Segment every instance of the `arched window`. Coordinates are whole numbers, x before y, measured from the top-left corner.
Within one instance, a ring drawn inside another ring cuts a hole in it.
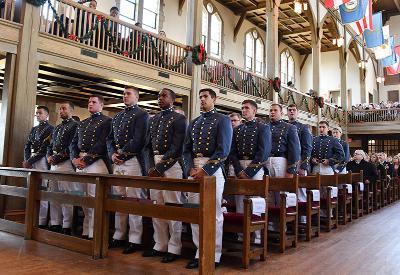
[[[285,85],[290,81],[294,84],[295,82],[295,67],[294,60],[288,49],[287,49],[282,52],[281,53],[280,57],[281,71],[281,83]]]
[[[262,75],[264,72],[264,44],[259,34],[256,30],[252,30],[246,34],[245,39],[245,63],[246,69]]]
[[[207,6],[203,6],[202,15],[202,41],[205,47],[207,52],[212,56],[219,58],[221,58],[221,46],[222,26],[222,22],[221,18],[215,8],[211,3],[208,3]]]

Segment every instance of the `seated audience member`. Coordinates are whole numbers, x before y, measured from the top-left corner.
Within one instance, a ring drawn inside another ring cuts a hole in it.
[[[348,162],[346,167],[348,172],[349,171],[350,171],[354,173],[359,173],[362,169],[363,173],[363,178],[365,183],[369,183],[374,182],[376,181],[378,176],[377,172],[376,167],[375,165],[365,160],[366,156],[365,152],[362,150],[356,150],[354,153],[354,158],[352,161]]]

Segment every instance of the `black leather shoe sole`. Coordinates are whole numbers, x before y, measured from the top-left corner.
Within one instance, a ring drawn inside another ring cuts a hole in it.
[[[138,250],[136,245],[132,243],[128,243],[130,244],[124,249],[122,253],[125,254],[131,254],[137,251]]]
[[[164,263],[169,263],[175,261],[178,257],[179,259],[179,255],[177,255],[172,253],[168,253],[162,258],[161,262]]]
[[[186,265],[186,269],[193,269],[198,268],[199,264],[199,260],[198,259],[194,259],[192,260]]]
[[[166,253],[165,252],[161,252],[153,249],[154,250],[147,250],[143,252],[142,256],[145,257],[162,257],[166,255]]]
[[[123,240],[116,240],[114,239],[110,242],[109,247],[110,248],[114,248],[123,247],[125,245],[125,241]]]

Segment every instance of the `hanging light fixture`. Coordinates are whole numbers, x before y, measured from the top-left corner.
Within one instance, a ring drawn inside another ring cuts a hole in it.
[[[364,69],[366,68],[366,61],[365,60],[361,60],[358,64],[359,68]]]
[[[383,83],[385,81],[385,77],[381,76],[378,76],[376,79],[377,83]]]
[[[336,43],[337,47],[342,47],[344,43],[344,38],[342,37],[340,37],[336,39]]]

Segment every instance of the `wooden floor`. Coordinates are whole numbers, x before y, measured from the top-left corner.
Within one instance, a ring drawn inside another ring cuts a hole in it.
[[[239,259],[232,257],[223,256],[223,263],[217,270],[217,274],[236,274],[240,273],[263,274],[400,274],[400,203],[397,203],[366,216],[329,233],[323,233],[321,237],[310,242],[300,242],[297,249],[288,249],[285,254],[270,253],[266,262],[253,261],[248,271],[241,269]],[[156,258],[142,258],[140,253],[122,255],[120,250],[112,250],[108,259],[92,260],[87,256],[32,241],[25,241],[20,237],[0,232],[0,274],[112,274],[196,274],[196,271],[190,271],[183,268],[188,259],[179,259],[176,263],[168,264],[159,263]]]

